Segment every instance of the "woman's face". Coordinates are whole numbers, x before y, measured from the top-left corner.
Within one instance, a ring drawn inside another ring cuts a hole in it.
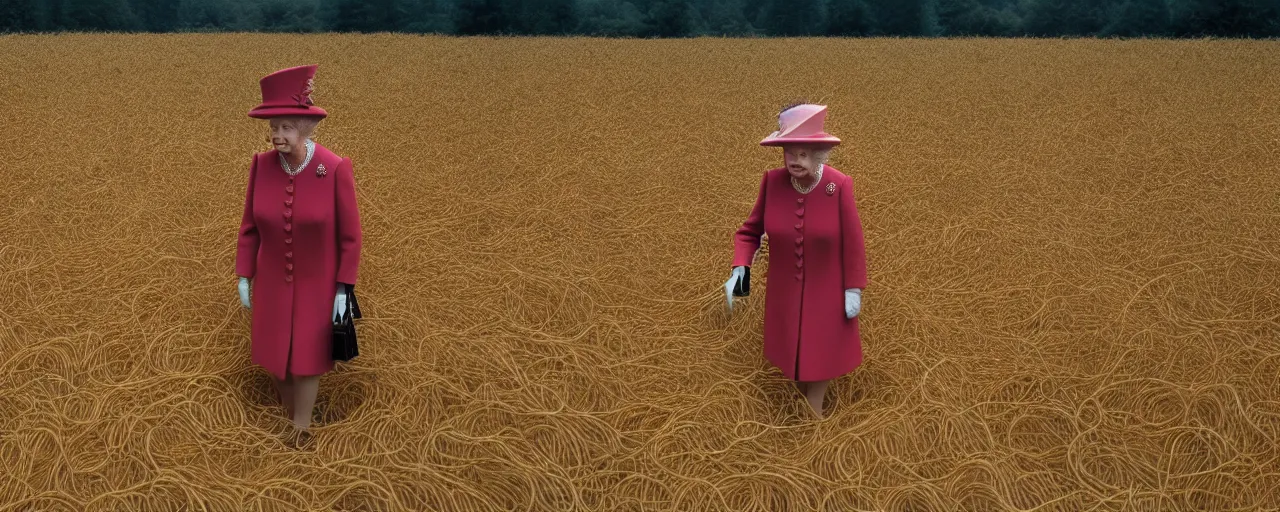
[[[815,175],[819,164],[817,152],[817,148],[809,146],[784,146],[784,161],[789,174],[794,178],[800,180],[807,179]]]
[[[308,134],[308,125],[303,121],[292,118],[270,118],[271,142],[280,153],[288,154],[297,149],[305,148],[304,144]]]

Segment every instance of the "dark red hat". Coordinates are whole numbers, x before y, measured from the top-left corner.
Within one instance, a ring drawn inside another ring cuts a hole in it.
[[[270,74],[260,80],[262,103],[249,112],[250,117],[261,119],[284,116],[310,116],[322,118],[327,117],[327,111],[315,106],[311,98],[314,76],[318,65],[309,65],[283,69]]]

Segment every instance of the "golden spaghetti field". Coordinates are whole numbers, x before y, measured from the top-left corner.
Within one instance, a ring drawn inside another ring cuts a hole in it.
[[[1262,41],[598,39],[456,38],[381,35],[81,35],[0,37],[0,287],[0,511],[233,510],[661,511],[1050,510],[1276,510],[1280,505],[1280,44]],[[257,79],[279,68],[318,63],[315,100],[330,112],[316,140],[354,160],[365,242],[359,285],[361,357],[323,378],[311,444],[292,448],[266,374],[249,363],[249,313],[238,304],[233,259],[251,153],[268,149],[266,123],[245,116],[260,98]],[[760,254],[752,294],[729,317],[723,305],[733,232],[750,211],[762,171],[781,164],[781,151],[756,145],[775,127],[778,107],[799,97],[830,105],[829,130],[844,140],[829,163],[853,177],[866,234],[870,280],[862,304],[865,365],[831,386],[826,420],[809,419],[803,397],[762,359],[761,334],[767,251]]]

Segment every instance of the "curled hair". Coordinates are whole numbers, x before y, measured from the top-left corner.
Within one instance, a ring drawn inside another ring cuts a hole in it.
[[[295,121],[295,125],[299,127],[301,132],[304,134],[306,139],[310,139],[314,136],[317,125],[320,123],[320,119],[315,117],[303,117],[300,119]]]
[[[829,160],[830,154],[833,148],[829,147],[821,147],[813,149],[814,156],[819,165],[827,164]]]
[[[321,122],[321,118],[310,116],[288,115],[290,116],[281,116],[281,120],[290,122],[294,125],[303,137],[304,141],[312,138],[315,132],[317,125]]]

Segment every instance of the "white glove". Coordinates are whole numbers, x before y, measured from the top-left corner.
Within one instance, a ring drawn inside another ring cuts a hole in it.
[[[243,306],[247,309],[251,308],[250,299],[250,280],[244,277],[240,277],[238,285],[239,296]]]
[[[853,288],[845,291],[845,312],[847,320],[858,316],[861,308],[861,289]]]
[[[730,278],[725,284],[725,290],[728,307],[730,311],[732,311],[733,303],[733,291],[737,283],[745,274],[745,270],[743,266],[737,266],[732,269]]]
[[[342,284],[339,284],[339,289],[335,297],[333,316],[333,321],[337,323],[346,310],[347,297],[344,291]]]

